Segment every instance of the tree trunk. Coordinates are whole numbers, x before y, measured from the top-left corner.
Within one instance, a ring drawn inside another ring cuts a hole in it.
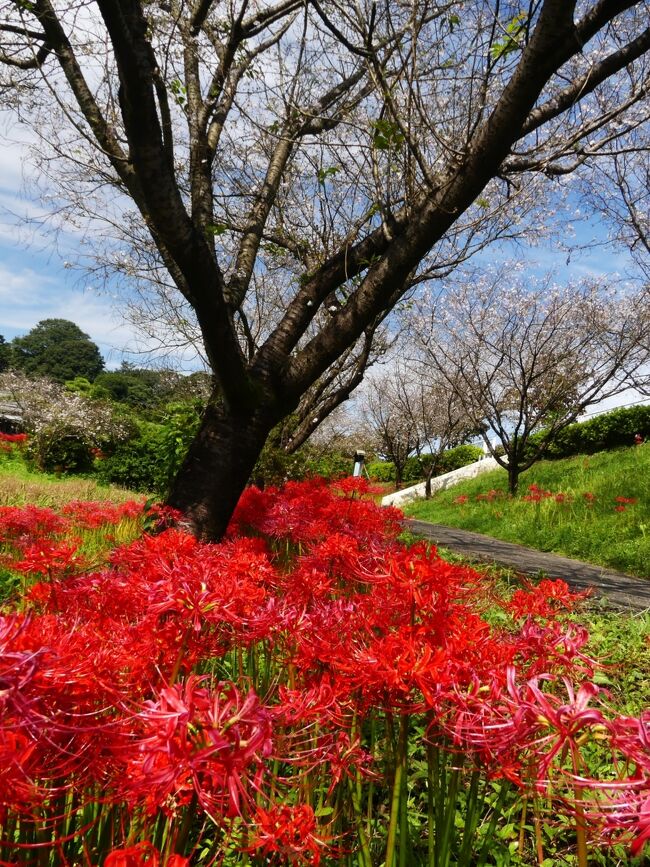
[[[519,466],[515,463],[508,463],[508,487],[510,494],[514,496],[517,493],[519,476]]]
[[[183,512],[187,526],[201,541],[218,541],[224,534],[239,498],[246,485],[265,442],[277,419],[267,410],[256,409],[244,415],[231,412],[222,404],[210,401],[205,411],[200,428],[174,481],[167,504]]]
[[[432,484],[432,480],[435,464],[432,462],[428,470],[426,475],[425,488],[425,499],[430,500],[432,493],[431,488]]]

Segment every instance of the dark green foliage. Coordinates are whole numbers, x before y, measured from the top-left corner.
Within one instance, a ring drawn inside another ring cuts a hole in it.
[[[378,482],[388,482],[395,481],[395,467],[392,462],[380,461],[373,461],[366,466],[371,480]]]
[[[202,401],[202,396],[209,394],[209,375],[199,372],[184,376],[172,370],[155,370],[135,367],[126,361],[119,370],[105,372],[99,375],[95,381],[91,397],[108,399],[134,409],[151,420],[164,423],[168,405],[173,402]]]
[[[0,334],[0,373],[8,369],[11,365],[11,358],[12,354],[10,345],[6,343],[5,338]]]
[[[95,381],[95,389],[101,389],[102,395],[106,394],[112,400],[119,403],[123,403],[135,409],[144,409],[153,407],[159,400],[154,383],[139,375],[139,373],[155,373],[146,371],[136,372],[135,371],[117,371],[105,372],[99,375]]]
[[[467,465],[475,462],[481,458],[483,454],[482,448],[478,446],[469,444],[464,444],[448,450],[442,453],[437,463],[437,470],[436,475],[440,475],[460,468]]]
[[[80,377],[93,381],[103,369],[104,363],[98,348],[92,340],[71,321],[60,319],[48,319],[40,322],[26,336],[15,338],[12,342],[12,366],[34,376],[46,376],[62,383]]]
[[[309,475],[320,476],[327,479],[334,479],[346,477],[351,475],[353,470],[354,464],[353,458],[349,456],[336,451],[331,451],[320,454],[308,456],[307,463],[307,471]]]
[[[32,440],[30,444],[30,454],[40,469],[48,472],[79,473],[91,471],[93,461],[93,447],[91,442],[85,434],[77,428],[60,425],[55,425],[40,431]]]
[[[163,424],[142,422],[135,436],[117,447],[111,455],[97,465],[97,473],[102,482],[116,484],[133,490],[154,493],[165,496],[193,438],[200,422],[201,406],[197,401],[169,405],[166,410]]]
[[[166,473],[162,457],[164,449],[164,431],[161,425],[146,423],[141,425],[137,436],[117,447],[113,454],[96,464],[96,472],[100,482],[115,484],[135,491],[151,493],[161,490]]]
[[[551,459],[567,457],[578,454],[590,454],[614,448],[633,445],[635,435],[639,434],[646,440],[650,439],[650,404],[615,410],[593,418],[585,422],[573,424],[563,429],[545,449],[543,457]],[[537,444],[543,436],[542,432],[531,437],[531,447],[535,448]]]

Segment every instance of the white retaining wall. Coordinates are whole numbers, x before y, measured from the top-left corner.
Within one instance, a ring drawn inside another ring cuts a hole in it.
[[[431,484],[431,493],[443,490],[461,481],[475,477],[485,472],[496,469],[500,466],[493,457],[486,457],[478,461],[432,479]],[[407,503],[419,498],[424,498],[425,494],[426,482],[421,482],[416,485],[385,496],[381,502],[382,507],[390,505],[400,507]]]

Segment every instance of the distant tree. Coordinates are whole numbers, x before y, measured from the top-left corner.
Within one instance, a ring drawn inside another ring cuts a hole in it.
[[[0,335],[0,373],[6,370],[10,367],[11,361],[11,347],[5,340],[4,336]]]
[[[211,391],[209,375],[203,372],[196,372],[187,376],[170,369],[159,369],[139,368],[125,361],[118,371],[106,371],[100,374],[95,381],[92,395],[106,396],[118,403],[123,403],[137,410],[153,410],[162,411],[166,405],[172,402],[179,402],[199,400],[204,405]]]
[[[407,364],[400,362],[382,376],[368,382],[366,390],[366,399],[361,401],[367,425],[374,435],[374,448],[395,464],[397,486],[401,485],[407,460],[413,454],[426,458],[426,495],[430,496],[432,477],[438,467],[440,455],[448,449],[464,441],[472,430],[472,424],[458,395],[462,388],[462,382],[453,389],[431,364],[421,361]]]
[[[383,457],[392,462],[395,468],[395,480],[397,488],[401,486],[407,460],[412,454],[420,452],[425,438],[422,424],[415,423],[413,409],[418,401],[416,385],[409,380],[409,374],[403,368],[397,367],[380,376],[367,381],[366,398],[364,405],[365,420],[369,430],[374,436],[375,449]]]
[[[67,470],[86,470],[89,466],[93,449],[111,449],[133,436],[134,429],[129,420],[117,414],[109,403],[91,400],[81,394],[68,391],[60,384],[47,377],[31,377],[19,370],[10,370],[0,374],[0,392],[19,408],[26,431],[30,434],[32,453],[41,467],[50,470],[57,466]]]
[[[518,284],[501,273],[489,279],[476,276],[446,295],[444,302],[427,311],[428,326],[418,317],[413,331],[427,350],[428,362],[458,395],[474,427],[480,431],[495,460],[508,472],[510,492],[516,493],[520,474],[538,460],[557,434],[592,405],[630,385],[630,370],[639,369],[650,360],[650,295],[646,289],[631,296],[587,284],[558,288],[545,283]],[[495,448],[494,437],[503,450],[503,455]],[[541,432],[531,443],[532,433]]]
[[[45,376],[62,383],[82,376],[92,382],[103,369],[104,363],[97,345],[73,322],[62,319],[47,319],[41,321],[25,336],[15,338],[12,342],[12,366],[32,376]]]

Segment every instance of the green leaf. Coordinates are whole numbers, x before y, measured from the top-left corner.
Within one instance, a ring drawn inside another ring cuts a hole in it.
[[[335,175],[339,170],[339,166],[331,166],[331,167],[319,169],[317,173],[318,183],[324,186],[327,178]]]
[[[379,150],[389,150],[401,146],[405,140],[403,134],[401,133],[397,124],[387,119],[381,119],[372,123],[373,133],[373,147]]]
[[[527,18],[527,14],[523,12],[516,14],[503,28],[504,35],[503,39],[494,43],[490,49],[490,56],[494,62],[511,53],[522,48],[525,33]]]
[[[209,224],[205,227],[205,231],[206,235],[211,236],[220,236],[227,232],[229,227],[225,224],[221,223],[217,223],[215,224]]]

